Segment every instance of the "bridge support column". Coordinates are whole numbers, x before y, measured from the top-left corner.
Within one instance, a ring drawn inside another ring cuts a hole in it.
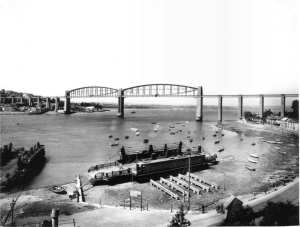
[[[40,97],[37,97],[37,101],[36,106],[39,107],[41,103]]]
[[[118,117],[123,118],[124,118],[124,92],[121,88],[118,93]]]
[[[65,94],[64,110],[65,115],[66,114],[70,114],[71,110],[70,112],[70,92],[68,91],[66,91]]]
[[[50,110],[50,98],[47,97],[46,100],[46,109],[49,110]]]
[[[282,94],[281,97],[281,117],[284,117],[285,115],[285,107],[286,103],[285,105],[286,99],[286,98],[284,94]]]
[[[241,94],[238,98],[238,110],[239,118],[242,119],[243,119],[243,97]]]
[[[55,100],[55,107],[54,111],[57,112],[58,112],[59,108],[59,105],[60,101],[59,97],[56,97]]]
[[[264,95],[260,95],[260,112],[259,112],[261,119],[263,117],[264,109]]]
[[[29,95],[28,97],[28,101],[27,99],[28,102],[28,106],[31,107],[32,105],[32,99]]]
[[[198,87],[198,95],[197,99],[196,114],[196,121],[198,121],[202,122],[203,120],[203,90],[202,86],[200,87]]]
[[[223,97],[220,95],[219,94],[218,101],[218,123],[221,123],[222,121],[222,105]]]

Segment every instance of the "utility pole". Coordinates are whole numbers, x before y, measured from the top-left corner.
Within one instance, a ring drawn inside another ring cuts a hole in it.
[[[188,165],[188,175],[189,173],[188,180],[188,210],[190,210],[190,177],[191,165],[190,167],[191,163],[190,164],[191,160],[191,152],[190,150],[189,157],[188,162],[189,160]]]
[[[10,204],[11,208],[11,224],[14,225],[14,209],[16,202],[16,201],[14,198]]]

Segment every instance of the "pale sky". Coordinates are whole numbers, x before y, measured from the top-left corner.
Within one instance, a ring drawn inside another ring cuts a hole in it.
[[[49,1],[39,0],[0,0],[0,88],[51,96],[63,95],[65,90],[93,85],[123,88],[135,85],[151,83],[172,83],[203,87],[204,94],[298,93],[298,78],[300,74],[300,1],[270,0],[247,1],[243,0],[229,1],[208,0],[204,1],[196,0],[163,0],[105,0],[53,0]]]

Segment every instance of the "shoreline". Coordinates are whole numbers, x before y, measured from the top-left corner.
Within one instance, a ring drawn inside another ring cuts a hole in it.
[[[284,128],[277,126],[269,124],[262,124],[260,123],[258,124],[250,122],[244,119],[245,120],[237,120],[238,123],[243,124],[250,127],[254,128],[258,130],[266,130],[274,132],[278,132],[289,133],[297,135],[299,135],[299,131],[297,130],[290,130],[286,128]]]
[[[171,213],[169,209],[162,209],[149,206],[149,210],[140,211],[140,208],[136,207],[131,210],[127,207],[117,206],[92,202],[79,202],[63,199],[63,195],[58,195],[50,192],[43,194],[43,188],[39,188],[24,192],[24,194],[20,196],[18,206],[22,207],[25,204],[32,204],[31,212],[28,216],[23,213],[16,218],[17,224],[21,225],[29,222],[34,223],[41,222],[46,219],[50,220],[50,211],[43,215],[36,213],[41,207],[46,206],[49,208],[59,208],[61,212],[60,218],[61,222],[72,220],[73,217],[78,224],[86,223],[89,226],[98,226],[100,219],[97,224],[92,221],[100,214],[108,212],[112,216],[107,216],[102,220],[101,224],[106,224],[110,226],[117,226],[118,220],[115,220],[116,216],[128,223],[127,224],[131,226],[140,226],[132,221],[138,216],[139,221],[146,223],[155,216],[160,216],[159,222],[157,219],[153,224],[156,226],[161,226],[171,220],[171,217],[175,214],[178,209],[177,205],[173,207],[173,212]],[[288,200],[299,206],[299,199],[296,201],[290,198],[297,197],[299,192],[299,176],[293,180],[283,185],[271,188],[265,193],[239,195],[236,197],[243,201],[244,206],[249,205],[255,210],[263,208],[267,201],[280,201],[284,202]],[[198,223],[205,223],[209,222],[215,225],[222,222],[226,216],[223,214],[218,214],[214,208],[206,210],[204,214],[198,210],[192,210],[188,212],[187,217],[193,224]],[[6,203],[10,202],[10,198],[6,197],[1,199],[0,198],[1,205],[6,199]],[[298,192],[295,196],[294,191],[298,191]]]

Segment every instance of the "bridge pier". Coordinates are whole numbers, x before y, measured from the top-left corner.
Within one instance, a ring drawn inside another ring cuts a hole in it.
[[[40,97],[38,95],[37,100],[36,107],[39,107],[41,103]]]
[[[58,112],[59,108],[59,105],[60,101],[59,97],[56,97],[55,100],[55,106],[54,111],[57,112]]]
[[[281,97],[281,117],[284,117],[285,115],[285,107],[286,103],[285,105],[286,99],[286,98],[284,94],[282,94]]]
[[[263,118],[264,108],[264,95],[260,95],[260,114],[259,112],[261,118],[262,116]]]
[[[202,86],[200,87],[198,87],[197,95],[198,95],[197,99],[196,114],[196,121],[198,121],[202,122],[203,120],[203,90]]]
[[[241,94],[238,98],[238,110],[239,118],[242,119],[243,119],[243,97]]]
[[[223,109],[222,104],[223,99],[222,95],[219,95],[218,100],[218,123],[221,123],[222,121],[222,107]]]
[[[124,91],[123,89],[119,89],[118,94],[118,117],[123,118],[124,118]]]
[[[28,97],[28,101],[27,99],[28,102],[28,106],[31,107],[32,105],[32,99],[29,95]]]
[[[70,112],[70,92],[68,91],[66,91],[65,94],[64,110],[65,115],[66,114],[70,114],[71,110]]]
[[[46,109],[49,110],[50,110],[50,98],[47,97],[46,100]]]

